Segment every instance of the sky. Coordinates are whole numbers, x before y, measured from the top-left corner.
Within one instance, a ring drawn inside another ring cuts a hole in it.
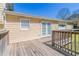
[[[14,6],[14,11],[24,13],[27,15],[38,16],[39,17],[52,18],[56,18],[59,11],[60,10],[63,8],[68,8],[69,9],[71,13],[76,10],[79,9],[79,3],[15,3]]]

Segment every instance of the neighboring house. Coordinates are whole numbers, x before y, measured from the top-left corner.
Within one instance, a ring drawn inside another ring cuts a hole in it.
[[[79,14],[72,14],[72,15],[68,17],[68,20],[73,23],[73,29],[79,29]]]
[[[37,39],[45,37],[51,36],[51,34],[52,30],[65,29],[72,29],[72,23],[67,21],[66,22],[66,25],[63,26],[62,24],[65,22],[64,20],[60,20],[50,19],[39,17],[30,16],[20,13],[13,11],[11,11],[5,10],[5,6],[4,5],[6,4],[0,4],[0,6],[3,8],[0,8],[1,9],[3,10],[0,10],[0,20],[4,22],[3,23],[1,22],[3,24],[1,25],[0,26],[1,27],[3,25],[4,28],[1,29],[5,30],[3,29],[9,30],[9,41],[10,43],[14,43],[18,42],[31,40],[36,39]]]

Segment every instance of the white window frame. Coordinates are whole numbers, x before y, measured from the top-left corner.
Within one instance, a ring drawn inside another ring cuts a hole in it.
[[[58,29],[61,30],[62,30],[66,29],[66,25],[63,27],[59,25],[58,24]]]
[[[46,31],[47,29],[46,33],[49,37],[51,34],[52,33],[48,34],[48,25],[49,21],[46,25]],[[51,24],[50,22],[50,26],[51,28]],[[51,29],[50,30],[51,32]]]
[[[51,36],[51,34],[48,34],[47,27],[48,29],[47,23],[51,23],[50,22],[44,22],[45,23],[46,23],[46,34],[44,36],[42,33],[42,25],[43,21],[42,23],[41,21],[41,37],[44,37]],[[50,26],[51,26],[51,25],[50,24]]]
[[[4,10],[6,10],[7,9],[6,4],[7,3],[3,3]]]
[[[30,19],[21,18],[20,21],[20,30],[29,30],[30,24]],[[22,20],[29,21],[28,25],[29,23],[28,28],[22,28],[21,23],[21,21],[24,21]]]

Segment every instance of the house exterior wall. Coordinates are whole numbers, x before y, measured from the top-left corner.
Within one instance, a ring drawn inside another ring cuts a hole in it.
[[[67,24],[66,27],[66,29],[72,29],[73,27],[73,25],[71,25]]]
[[[41,19],[41,20],[38,18],[25,17],[17,16],[10,15],[6,14],[6,19],[4,19],[4,8],[5,4],[0,3],[0,30],[4,28],[4,25],[5,21],[3,20],[6,20],[5,29],[8,30],[9,30],[9,41],[10,43],[14,43],[18,42],[31,40],[41,38],[41,22],[44,21],[52,23],[51,24],[51,29],[54,30],[58,30],[58,22],[54,21],[44,20]],[[30,26],[28,30],[21,30],[20,27],[20,19],[22,18],[23,18],[27,19],[25,20],[30,19]],[[70,29],[73,27],[70,25],[66,25],[66,28]]]
[[[6,18],[6,24],[5,25],[7,26],[5,26],[8,31],[9,29],[9,42],[12,43],[20,42],[25,41],[36,39],[42,38],[41,33],[41,22],[45,21],[46,22],[50,22],[51,24],[51,29],[54,30],[58,30],[58,22],[54,21],[48,21],[36,18],[26,17],[17,16],[9,15],[7,13]],[[30,22],[29,24],[30,26],[28,30],[21,30],[20,27],[20,19],[22,19],[23,18],[27,20],[30,19],[29,23]],[[67,25],[67,28],[71,29],[71,25]]]
[[[4,24],[0,24],[0,29],[1,31],[4,27]]]
[[[57,24],[52,24],[52,30],[58,30],[58,24],[56,23]]]
[[[4,4],[0,3],[0,21],[4,20],[3,19],[3,16]]]
[[[0,29],[1,31],[4,27],[4,6],[5,4],[4,3],[0,3]]]
[[[6,26],[5,26],[8,31],[9,29],[9,40],[10,38],[9,42],[12,43],[18,42],[31,40],[41,38],[42,37],[41,34],[41,22],[43,21],[37,18],[33,18],[25,17],[26,18],[23,17],[10,15],[6,15]],[[28,19],[30,19],[30,26],[28,30],[21,30],[20,27],[20,19],[23,18],[27,20]],[[56,23],[58,22],[52,21],[47,21],[45,22],[49,22],[53,25],[50,26],[52,26],[52,30],[55,29],[57,29],[57,24]]]
[[[79,28],[79,21],[77,21],[77,25]]]
[[[29,19],[31,20],[30,22],[30,26],[28,30],[21,30],[20,27],[20,19],[24,17],[11,16],[9,16],[7,15],[6,25],[6,29],[9,30],[9,35],[10,43],[12,43],[24,41],[35,39],[39,38],[40,32],[40,28],[41,30],[39,23],[41,21],[37,21],[34,19],[32,19],[32,20],[30,18],[26,18],[26,20]]]

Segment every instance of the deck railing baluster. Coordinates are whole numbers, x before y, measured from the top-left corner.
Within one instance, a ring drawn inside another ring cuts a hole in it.
[[[61,49],[61,31],[60,33],[60,51]]]
[[[76,32],[74,35],[74,43],[75,53],[75,57],[76,55]]]
[[[78,35],[78,41],[79,43],[79,33]],[[79,45],[77,42],[77,47],[79,47]],[[78,52],[79,55],[79,49],[77,50]]]
[[[72,32],[70,33],[71,35],[71,56],[72,54]]]
[[[61,33],[61,41],[62,39],[61,43],[62,41],[61,47],[62,45],[62,51],[63,49],[63,37],[64,35],[62,31]]]
[[[65,40],[64,44],[66,44],[66,33],[65,31],[64,40]],[[66,46],[64,46],[65,48],[65,52],[66,50]]]
[[[56,45],[56,32],[54,32],[55,36],[55,41],[54,39],[55,43],[55,47]]]
[[[66,39],[65,44],[67,43],[67,33],[66,31],[66,36],[65,41]],[[67,45],[64,46],[66,46],[66,53],[67,51]]]
[[[53,36],[52,34],[53,38],[52,36],[53,39],[51,39],[55,41],[52,41],[52,45],[58,48],[62,53],[63,51],[69,54],[70,55],[75,55],[75,57],[78,53],[79,55],[79,48],[78,50],[79,44],[78,46],[79,36],[79,32],[73,31],[53,31]],[[54,42],[54,45],[53,44]]]
[[[68,54],[69,52],[69,45],[70,43],[69,38],[69,34],[71,33],[67,32],[68,40],[67,39],[68,44],[67,42],[68,48],[67,47],[68,50]]]

